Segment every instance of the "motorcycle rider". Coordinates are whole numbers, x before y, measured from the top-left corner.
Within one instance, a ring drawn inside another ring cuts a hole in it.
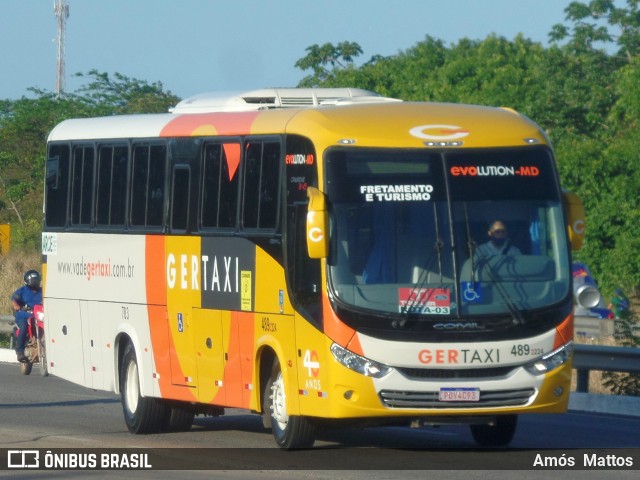
[[[24,353],[26,341],[28,318],[32,315],[33,307],[37,304],[42,304],[42,294],[40,285],[41,281],[41,277],[38,271],[34,270],[28,270],[24,275],[24,285],[15,291],[11,298],[12,305],[14,312],[15,322],[20,330],[17,339],[17,346],[16,350],[17,356],[17,360],[21,362],[27,362],[28,360]]]

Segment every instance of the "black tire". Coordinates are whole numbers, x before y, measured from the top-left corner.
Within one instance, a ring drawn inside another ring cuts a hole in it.
[[[517,415],[506,415],[504,416],[498,416],[494,425],[471,425],[470,428],[474,439],[479,446],[488,447],[499,447],[508,445],[514,437],[517,425]]]
[[[25,362],[20,362],[20,370],[21,374],[26,375],[30,375],[31,371],[32,371],[33,363],[32,364],[30,360]]]
[[[152,433],[160,431],[165,422],[169,412],[168,407],[155,398],[143,397],[140,392],[140,387],[139,374],[135,350],[132,344],[128,343],[125,347],[120,374],[120,388],[121,398],[125,422],[129,431],[135,434],[141,434]]]
[[[182,432],[190,430],[192,426],[195,415],[194,412],[174,406],[167,414],[164,421],[163,430],[170,432]]]
[[[277,444],[282,448],[287,450],[311,448],[315,441],[315,429],[308,419],[302,416],[291,416],[287,415],[286,388],[280,365],[276,358],[273,366],[271,375],[266,385],[262,399],[263,415],[267,417],[264,421],[265,425],[270,425]]]
[[[40,371],[41,375],[45,377],[49,375],[48,368],[46,350],[46,344],[44,335],[41,335],[38,340],[39,344],[39,361]]]

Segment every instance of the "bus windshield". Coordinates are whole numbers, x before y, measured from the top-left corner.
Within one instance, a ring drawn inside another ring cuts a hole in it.
[[[448,152],[428,152],[412,149],[333,149],[327,153],[326,191],[331,207],[332,239],[329,266],[330,285],[335,300],[348,307],[390,314],[410,314],[430,318],[509,314],[517,318],[524,312],[551,306],[565,300],[570,290],[570,272],[560,191],[550,151],[545,146]]]

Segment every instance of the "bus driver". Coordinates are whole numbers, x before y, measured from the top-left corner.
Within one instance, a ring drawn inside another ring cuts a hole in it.
[[[486,257],[496,255],[521,255],[519,248],[511,244],[509,237],[509,233],[506,224],[500,220],[495,220],[489,223],[489,227],[487,233],[489,240],[478,247],[477,254],[481,257]]]

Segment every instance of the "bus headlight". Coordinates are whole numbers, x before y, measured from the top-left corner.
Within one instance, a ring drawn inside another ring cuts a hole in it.
[[[571,358],[573,351],[573,341],[570,342],[542,357],[535,361],[525,365],[525,369],[531,374],[538,375],[549,372],[563,365]]]
[[[330,349],[334,357],[339,363],[348,368],[363,375],[375,378],[381,378],[388,374],[392,369],[392,368],[371,360],[358,355],[342,347],[335,343],[333,343]]]

